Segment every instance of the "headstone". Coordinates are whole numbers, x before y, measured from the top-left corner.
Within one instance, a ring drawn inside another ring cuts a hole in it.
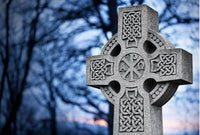
[[[86,84],[93,87],[99,88],[110,103],[114,104],[114,122],[113,135],[163,135],[162,110],[162,106],[173,96],[179,85],[188,84],[192,84],[192,55],[183,49],[175,48],[171,42],[158,33],[158,13],[154,10],[146,5],[140,5],[138,6],[123,7],[119,8],[118,23],[118,33],[113,36],[105,45],[102,50],[101,55],[87,57],[86,64]]]

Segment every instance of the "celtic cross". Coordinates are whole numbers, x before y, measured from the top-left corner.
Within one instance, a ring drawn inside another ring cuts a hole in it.
[[[87,57],[86,64],[86,84],[93,87],[99,88],[110,103],[114,104],[114,122],[113,135],[163,135],[162,124],[162,106],[173,96],[179,85],[188,84],[192,84],[192,55],[186,51],[182,49],[175,48],[171,42],[158,33],[158,13],[146,5],[141,5],[137,6],[123,7],[119,8],[118,25],[118,33],[116,34],[107,42],[102,50],[101,55]]]

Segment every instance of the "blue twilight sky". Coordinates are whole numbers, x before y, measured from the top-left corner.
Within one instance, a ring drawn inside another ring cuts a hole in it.
[[[163,108],[163,119],[164,135],[185,135],[186,132],[190,135],[197,134],[199,131],[199,23],[185,24],[173,25],[169,27],[167,23],[159,23],[160,33],[166,37],[178,48],[182,48],[193,54],[193,84],[190,85],[180,86],[175,94],[168,103],[165,104]],[[54,43],[50,43],[46,45],[47,54],[42,54],[41,48],[35,48],[35,52],[41,54],[33,57],[38,57],[42,59],[50,65],[52,64],[53,69],[56,72],[60,71],[60,68],[66,68],[62,75],[66,78],[70,80],[70,84],[74,86],[85,85],[85,63],[81,64],[75,60],[83,61],[85,60],[85,56],[77,54],[71,54],[78,56],[76,60],[72,59],[67,59],[68,55],[66,52],[71,53],[75,50],[83,50],[89,46],[92,46],[91,52],[88,53],[91,55],[99,55],[103,46],[107,41],[103,32],[97,28],[88,30],[81,32],[75,36],[74,35],[70,37],[70,41],[68,41],[66,35],[71,35],[68,33],[73,33],[75,29],[87,27],[85,20],[81,19],[79,19],[72,21],[66,21],[58,27],[57,33],[60,37],[58,42]],[[56,110],[57,114],[56,118],[58,122],[63,121],[86,123],[93,125],[100,125],[105,129],[107,128],[107,124],[104,120],[94,121],[94,116],[83,111],[79,108],[65,103],[57,96],[56,101],[58,105]],[[48,91],[46,86],[37,87],[37,86],[23,92],[24,96],[23,100],[28,107],[38,108],[34,115],[37,120],[44,118],[49,118],[49,114],[47,113],[47,109],[38,104],[33,95],[46,104],[42,96],[45,95],[49,95]],[[199,0],[177,0],[173,2],[181,4],[172,11],[176,12],[184,18],[184,16],[191,16],[199,19]],[[71,88],[67,85],[68,81],[63,85],[56,77],[53,81],[53,85],[57,87],[62,86],[62,91],[67,99],[75,101],[79,103],[85,103],[87,102],[85,98],[73,94],[76,92],[82,92]],[[108,113],[108,105],[105,101],[105,98],[99,89],[87,87],[90,91],[90,97],[93,97],[93,102],[98,105],[103,112]],[[64,50],[59,50],[59,58],[64,59],[66,58],[65,63],[67,66],[60,65],[56,65],[57,63],[52,63],[51,58],[53,54],[49,54],[48,50],[53,50],[54,44],[58,46],[63,46]],[[145,3],[156,10],[161,15],[165,6],[165,1],[174,1],[172,0],[146,0]],[[17,30],[22,29],[23,16],[19,16],[15,15],[12,21],[14,22],[13,27]],[[61,6],[67,9],[80,8],[80,7],[72,7],[69,5],[61,5],[66,0],[53,0],[50,5],[55,8]],[[41,20],[53,20],[56,18],[51,10],[46,10],[40,17]],[[103,17],[105,24],[109,20],[106,14],[107,6],[101,6],[101,14]],[[31,68],[40,73],[41,67],[34,63],[32,63]],[[17,41],[23,38],[20,32],[14,36],[14,41]],[[98,20],[94,15],[88,19],[92,22],[97,22]],[[38,79],[30,75],[28,79],[32,82]],[[88,105],[83,106],[92,111],[96,111],[95,109]],[[120,0],[124,2],[124,6],[131,5],[125,0]],[[4,11],[3,6],[6,6],[0,3],[0,11]],[[105,34],[111,39],[111,31]],[[23,3],[26,0],[18,0]],[[95,46],[98,40],[100,44]],[[192,1],[193,5],[187,4]],[[174,19],[171,23],[178,21]],[[53,24],[43,23],[46,25],[51,25]],[[40,33],[39,31],[37,36],[39,37]],[[56,34],[52,36],[56,37]],[[67,65],[71,62],[71,65]]]

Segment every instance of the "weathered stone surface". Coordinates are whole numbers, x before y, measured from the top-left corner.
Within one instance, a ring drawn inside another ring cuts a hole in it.
[[[173,96],[179,85],[188,84],[192,84],[192,55],[186,51],[182,49],[175,48],[171,42],[158,33],[158,13],[146,5],[138,5],[140,6],[123,7],[119,8],[118,25],[118,33],[113,36],[107,43],[102,50],[101,55],[87,57],[86,70],[86,84],[93,87],[100,88],[105,97],[114,105],[114,128],[113,135],[163,135],[162,120],[162,106]]]

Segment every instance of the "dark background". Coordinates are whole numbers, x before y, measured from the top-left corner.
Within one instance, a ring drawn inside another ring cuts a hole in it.
[[[199,134],[199,60],[199,0],[162,0],[156,1],[144,0],[28,0],[0,0],[0,134],[3,135],[38,135],[42,134],[51,135],[108,135],[112,121],[109,116],[112,115],[109,105],[99,90],[85,86],[85,56],[98,55],[102,47],[111,36],[117,32],[117,8],[120,6],[127,6],[145,3],[159,12],[160,32],[172,42],[177,47],[183,48],[193,54],[194,85],[180,86],[174,97],[165,106],[163,110],[164,130],[164,135],[195,135]]]

